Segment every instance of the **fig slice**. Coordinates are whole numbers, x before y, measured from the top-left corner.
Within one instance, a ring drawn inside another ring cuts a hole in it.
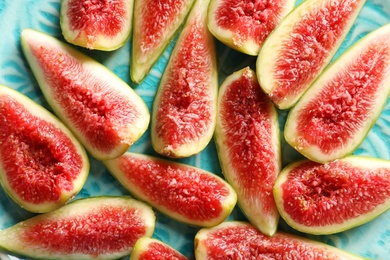
[[[116,259],[130,254],[134,244],[142,237],[153,235],[155,224],[155,216],[151,207],[146,204],[126,196],[118,197],[103,196],[76,200],[54,211],[36,216],[18,223],[6,229],[0,231],[0,248],[11,254],[24,256],[29,258],[40,259]]]
[[[130,256],[130,260],[156,260],[160,259],[173,260],[187,260],[187,257],[186,257],[178,251],[169,245],[157,239],[148,237],[145,236],[139,239],[134,246]]]
[[[200,0],[195,3],[187,19],[183,29],[177,41],[161,79],[154,101],[153,106],[151,125],[151,140],[154,150],[164,156],[176,158],[189,157],[202,151],[208,144],[212,138],[215,128],[218,85],[216,62],[216,51],[214,38],[208,30],[206,23],[208,0]]]
[[[257,56],[264,40],[268,37],[269,33],[275,28],[282,18],[288,14],[295,6],[295,0],[261,1],[224,0],[211,0],[208,12],[208,27],[211,33],[219,40],[226,45],[236,50],[249,55]]]
[[[274,187],[274,195],[280,214],[291,227],[303,232],[313,234],[331,234],[343,231],[368,222],[390,208],[390,161],[374,158],[358,156],[349,156],[326,164],[322,164],[307,160],[302,160],[291,164],[285,167],[280,174]]]
[[[133,6],[134,0],[109,0],[105,1],[101,0],[94,1],[88,0],[62,0],[60,7],[60,26],[65,40],[72,44],[95,50],[110,51],[118,49],[125,44],[130,37],[132,28],[133,10]]]
[[[134,7],[134,12],[133,31],[131,57],[130,73],[132,81],[136,83],[141,83],[145,77],[149,72],[154,64],[162,54],[169,44],[170,44],[183,23],[195,1],[193,0],[178,0],[174,1],[170,0],[161,0],[157,1],[153,0],[135,0]]]
[[[69,127],[91,155],[100,160],[115,158],[127,151],[132,144],[137,141],[148,128],[150,118],[149,111],[145,103],[141,98],[132,88],[104,66],[71,46],[49,35],[30,29],[23,29],[21,36],[22,48],[28,62],[48,103],[59,118]]]
[[[232,74],[225,79],[220,87],[218,100],[217,121],[215,133],[215,141],[219,158],[224,176],[236,191],[239,205],[243,212],[251,223],[262,232],[267,235],[272,235],[276,232],[279,216],[272,193],[273,186],[281,169],[281,159],[278,114],[274,105],[265,93],[260,88],[254,71],[247,67]]]
[[[303,155],[314,161],[325,163],[349,155],[361,144],[383,110],[390,92],[390,24],[381,27],[362,38],[351,47],[323,72],[295,106],[289,113],[286,122],[284,135],[287,142]]]
[[[115,159],[103,161],[107,168],[113,175],[128,191],[139,199],[148,203],[161,212],[174,219],[193,226],[207,227],[216,225],[225,220],[233,210],[237,200],[236,194],[229,184],[215,174],[196,167],[148,155],[126,152],[125,154]]]
[[[260,85],[276,105],[279,109],[287,109],[292,107],[329,63],[345,38],[366,1],[366,0],[309,0],[303,2],[281,20],[278,25],[265,41],[259,53],[256,64],[256,71]]]
[[[47,212],[57,209],[66,203],[81,190],[87,178],[90,167],[87,155],[83,147],[63,123],[47,110],[27,97],[13,89],[0,84],[0,181],[6,193],[19,205],[27,211],[38,213]]]
[[[332,246],[316,241],[290,234],[281,232],[280,231],[271,236],[264,235],[249,223],[237,221],[228,221],[211,228],[204,228],[198,231],[195,237],[195,255],[196,259],[212,260],[223,259],[303,259],[330,260],[339,259],[350,260],[363,258]]]

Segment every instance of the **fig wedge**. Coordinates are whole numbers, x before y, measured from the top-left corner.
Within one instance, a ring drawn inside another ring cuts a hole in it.
[[[124,45],[130,37],[132,28],[133,8],[134,0],[115,0],[105,1],[75,0],[61,0],[60,11],[60,26],[64,37],[69,43],[91,49],[106,51],[116,50]]]
[[[281,0],[264,2],[264,1],[221,0],[220,0],[211,0],[208,10],[208,27],[211,33],[219,40],[228,46],[247,55],[257,56],[264,40],[268,37],[269,33],[277,26],[281,19],[291,11],[295,6],[295,0]]]
[[[174,1],[168,0],[161,0],[157,1],[153,0],[134,0],[134,13],[133,30],[130,71],[131,79],[136,83],[141,83],[145,77],[149,72],[154,64],[162,54],[169,44],[170,44],[183,23],[195,1],[196,0],[178,0]]]
[[[130,260],[157,260],[161,259],[172,260],[186,260],[189,259],[175,249],[169,245],[161,241],[154,238],[146,237],[142,237],[135,244],[130,256]]]
[[[223,259],[302,259],[325,260],[357,260],[363,258],[329,245],[305,238],[286,233],[278,232],[272,237],[264,235],[251,225],[249,223],[236,221],[227,221],[215,227],[210,228],[206,228],[199,230],[195,237],[195,255],[196,259],[212,260]]]
[[[281,169],[281,158],[278,114],[272,102],[259,86],[255,72],[248,67],[232,74],[225,79],[220,87],[218,100],[217,121],[214,140],[217,146],[218,155],[224,176],[236,191],[239,205],[243,212],[251,223],[262,232],[267,235],[272,235],[276,232],[279,216],[272,193],[273,186]]]
[[[237,200],[236,194],[229,184],[216,175],[196,167],[155,157],[148,155],[127,152],[118,158],[110,160],[104,162],[107,168],[120,183],[132,194],[138,198],[148,203],[161,212],[174,219],[193,226],[207,227],[216,225],[225,220],[233,210]]]
[[[154,101],[153,106],[151,125],[151,139],[154,150],[160,154],[169,157],[176,158],[189,157],[202,151],[209,143],[212,138],[215,128],[218,84],[215,42],[213,37],[207,29],[206,20],[208,0],[200,0],[195,3],[173,50],[160,82]]]
[[[150,118],[149,111],[145,103],[137,93],[128,85],[104,66],[71,46],[49,35],[30,29],[23,29],[21,36],[22,48],[28,62],[47,101],[57,116],[70,128],[92,156],[100,160],[115,158],[127,151],[131,145],[139,139],[148,127]]]
[[[15,90],[0,84],[0,181],[6,193],[19,205],[27,211],[38,213],[47,212],[57,209],[66,203],[81,190],[87,178],[90,167],[89,160],[83,147],[63,123],[42,106]]]
[[[325,163],[351,154],[361,144],[381,113],[387,101],[390,91],[390,24],[379,28],[362,38],[344,53],[319,77],[296,105],[289,113],[286,122],[284,134],[287,142],[304,156],[314,161]]]
[[[76,200],[57,210],[30,218],[6,229],[0,231],[0,248],[11,254],[37,259],[73,259],[77,260],[88,259],[117,259],[130,254],[134,245],[140,237],[152,236],[155,225],[155,216],[151,207],[132,198],[123,196],[124,197],[93,197]]]
[[[280,213],[284,220],[294,229],[311,234],[331,234],[344,231],[365,223],[373,219],[390,208],[390,161],[374,158],[358,156],[349,156],[326,164],[322,164],[306,160],[299,161],[291,164],[282,170],[274,187],[274,197]]]
[[[256,70],[260,85],[273,101],[279,109],[287,109],[292,107],[329,63],[345,38],[361,10],[367,0],[308,0],[304,1],[286,16],[282,20],[272,33],[267,38],[260,51],[257,59]]]

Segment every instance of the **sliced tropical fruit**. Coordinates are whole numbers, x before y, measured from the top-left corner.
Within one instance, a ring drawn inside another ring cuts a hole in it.
[[[260,85],[276,105],[281,109],[288,109],[294,105],[313,82],[329,63],[345,38],[366,1],[364,0],[308,0],[303,2],[287,15],[282,20],[265,41],[258,55],[256,66],[256,70]]]
[[[104,162],[107,168],[120,183],[132,194],[138,198],[148,203],[158,210],[164,213],[172,218],[184,223],[195,226],[207,227],[216,225],[225,220],[233,210],[237,200],[236,194],[229,184],[216,175],[196,167],[147,155],[128,152],[118,158],[110,160]]]
[[[171,42],[179,30],[195,1],[196,0],[179,0],[175,1],[169,0],[161,0],[157,1],[153,0],[134,0],[134,12],[133,31],[131,57],[130,74],[132,80],[136,83],[140,83],[145,77],[166,48]]]
[[[95,158],[101,160],[115,158],[127,151],[131,145],[139,139],[148,127],[150,118],[149,111],[145,103],[137,93],[127,84],[101,64],[80,52],[68,44],[64,43],[49,35],[30,29],[23,29],[21,36],[22,48],[28,62],[48,103],[56,114],[74,133],[80,141]]]
[[[94,1],[88,0],[61,0],[60,11],[60,25],[64,39],[70,43],[90,49],[109,51],[116,50],[125,44],[130,37],[132,28],[133,10],[133,4],[134,0],[106,0],[108,1],[98,0]]]
[[[311,160],[324,163],[340,158],[352,153],[361,143],[375,123],[387,101],[390,91],[390,23],[372,32],[357,42],[338,58],[314,83],[290,112],[286,122],[284,135],[287,142],[302,154]]]
[[[298,161],[287,166],[280,174],[274,187],[274,195],[280,214],[291,227],[303,232],[313,234],[331,234],[343,231],[368,222],[390,208],[390,161],[381,159],[357,156],[350,156],[326,164],[322,164],[306,160]]]
[[[90,165],[87,155],[83,147],[63,123],[47,110],[22,94],[6,86],[0,85],[0,181],[6,193],[18,204],[23,208],[31,212],[40,213],[55,210],[66,203],[81,190],[88,176]]]
[[[363,258],[329,245],[305,238],[281,232],[278,232],[272,236],[267,236],[258,231],[257,229],[248,223],[236,221],[228,221],[211,228],[204,228],[198,231],[195,237],[195,255],[196,259],[212,260],[223,259],[309,259],[324,260],[345,259],[343,260],[363,259]]]
[[[151,141],[156,152],[165,156],[177,158],[186,157],[199,153],[206,147],[212,138],[215,129],[218,83],[216,63],[216,52],[214,38],[208,30],[206,23],[208,0],[200,0],[195,3],[173,50],[169,61],[162,76],[154,101],[151,125]]]
[[[217,121],[215,136],[218,154],[224,176],[236,191],[239,205],[243,212],[255,227],[265,234],[272,235],[276,232],[279,216],[272,193],[273,186],[281,169],[281,159],[278,114],[274,105],[260,88],[254,71],[247,67],[234,73],[226,78],[220,87],[218,100]]]
[[[243,53],[254,56],[258,55],[260,49],[262,44],[269,34],[275,28],[282,18],[288,14],[295,6],[295,0],[261,1],[224,0],[211,0],[208,12],[208,28],[215,37],[223,43],[232,48]]]
[[[132,198],[123,196],[124,197],[92,197],[85,199],[78,199],[54,211],[33,217],[8,228],[0,231],[0,248],[8,253],[36,259],[116,259],[130,254],[133,247],[139,238],[153,235],[155,224],[155,216],[151,207]]]
[[[169,245],[161,241],[154,238],[146,237],[142,237],[135,244],[130,256],[130,260],[162,260],[160,259],[167,260],[187,260],[187,257],[186,257],[178,251]]]

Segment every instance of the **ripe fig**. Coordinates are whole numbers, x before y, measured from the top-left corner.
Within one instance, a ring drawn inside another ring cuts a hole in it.
[[[131,60],[130,71],[131,79],[136,83],[140,83],[148,73],[153,65],[176,35],[184,21],[195,1],[193,0],[178,0],[174,1],[168,0],[161,0],[157,1],[153,0],[135,0],[134,7],[133,35],[132,40]]]
[[[208,0],[200,0],[195,3],[173,50],[160,82],[153,105],[151,128],[151,141],[155,151],[165,156],[176,158],[188,157],[198,153],[204,149],[212,138],[215,128],[218,85],[216,62],[216,52],[214,38],[208,30],[206,23]]]
[[[204,228],[198,231],[195,237],[195,255],[196,259],[212,260],[223,259],[302,259],[325,260],[332,260],[336,259],[343,260],[357,260],[363,258],[329,245],[305,238],[286,233],[278,232],[272,236],[266,236],[260,232],[249,223],[236,221],[229,221],[211,228]]]
[[[187,257],[186,257],[178,251],[173,248],[167,244],[166,244],[161,241],[154,238],[146,237],[146,236],[139,239],[134,246],[130,256],[130,260],[157,260],[161,259],[172,260],[187,260]]]
[[[127,152],[118,158],[106,161],[104,163],[108,169],[119,182],[132,194],[138,198],[148,203],[158,210],[179,221],[194,226],[199,226],[204,227],[216,225],[225,220],[233,210],[237,200],[235,192],[230,185],[216,175],[196,167],[147,155]]]
[[[265,41],[260,51],[257,59],[256,70],[260,85],[276,105],[281,109],[287,109],[292,107],[329,63],[348,33],[358,15],[366,0],[309,0],[304,1],[286,16],[282,20]]]
[[[132,198],[123,196],[124,197],[92,197],[85,199],[78,199],[54,211],[33,217],[8,228],[0,231],[0,248],[11,254],[37,259],[116,259],[130,254],[134,245],[141,237],[152,236],[155,225],[155,216],[151,207]]]
[[[60,11],[60,25],[64,39],[70,43],[91,49],[107,51],[115,50],[123,46],[130,37],[132,28],[133,10],[133,4],[134,0],[111,0],[107,1],[73,0],[61,0]]]
[[[390,208],[390,161],[380,159],[358,156],[349,156],[326,164],[322,164],[306,160],[298,161],[287,166],[279,176],[274,187],[274,197],[281,215],[291,227],[303,232],[313,234],[331,234],[349,229],[367,222],[371,220]]]
[[[218,154],[224,176],[236,191],[239,205],[243,212],[251,223],[262,232],[267,235],[272,235],[276,232],[279,216],[272,193],[273,186],[281,169],[281,158],[278,115],[274,105],[260,88],[254,71],[247,67],[234,73],[226,78],[220,87],[218,100],[217,121],[215,136]]]
[[[361,144],[381,113],[387,101],[390,91],[390,23],[372,32],[357,42],[344,53],[319,77],[296,105],[289,113],[284,132],[286,141],[298,151],[311,160],[323,163],[338,159],[350,154]]]
[[[0,181],[5,191],[15,202],[28,211],[38,213],[53,211],[66,203],[81,190],[88,176],[90,165],[87,155],[83,147],[66,126],[47,110],[19,92],[0,84]]]
[[[103,160],[117,157],[127,151],[132,144],[137,141],[146,130],[149,123],[149,111],[145,103],[137,93],[127,84],[101,64],[70,46],[49,35],[30,29],[23,29],[21,36],[22,48],[28,62],[47,101],[57,115],[74,133],[79,140],[96,159]]]
[[[264,40],[268,37],[269,33],[275,28],[282,18],[290,12],[295,6],[295,0],[261,1],[224,0],[211,0],[208,10],[208,27],[211,33],[219,40],[228,46],[236,50],[249,55],[257,56]]]

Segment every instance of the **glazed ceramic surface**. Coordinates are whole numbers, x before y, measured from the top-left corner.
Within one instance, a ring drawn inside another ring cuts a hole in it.
[[[45,107],[49,108],[22,53],[19,39],[21,30],[25,28],[32,28],[49,34],[63,40],[59,24],[59,12],[60,4],[59,0],[0,0],[0,83],[13,88],[24,94]],[[338,234],[323,236],[312,236],[300,234],[329,244],[364,257],[375,259],[388,259],[390,252],[390,210],[368,223]],[[157,87],[174,44],[174,40],[160,58],[144,81],[138,85],[131,82],[129,75],[129,65],[131,45],[130,40],[121,48],[113,52],[90,51],[78,48],[102,63],[130,85],[144,100],[151,109]],[[336,55],[336,57],[357,40],[369,32],[385,24],[390,22],[390,0],[368,0],[343,44]],[[198,229],[177,222],[157,212],[157,222],[155,232],[153,236],[169,244],[193,260],[193,239]],[[390,160],[390,102],[388,102],[380,117],[364,141],[354,153],[360,155],[367,155]],[[83,197],[102,195],[117,195],[128,194],[98,160],[91,159],[91,168],[89,177],[84,187],[75,199]],[[248,65],[254,68],[255,58],[238,53],[218,43],[218,56],[219,76],[221,81],[228,75]],[[25,211],[8,198],[0,186],[0,230],[34,215]],[[215,148],[215,144],[211,141],[204,151],[191,157],[179,161],[196,166],[222,176]],[[150,142],[150,134],[149,129],[129,151],[155,155]],[[299,154],[290,147],[282,139],[283,165],[300,158]],[[237,207],[228,218],[242,220],[246,219]],[[281,219],[279,229],[293,233],[297,233],[289,227]],[[279,110],[281,127],[288,112]],[[0,260],[17,258],[0,253]]]

